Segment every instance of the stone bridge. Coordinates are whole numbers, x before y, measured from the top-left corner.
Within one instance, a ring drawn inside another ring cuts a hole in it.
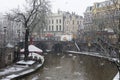
[[[96,43],[91,43],[90,47],[89,45],[88,47],[88,43],[76,42],[76,44],[75,43],[74,41],[67,41],[63,42],[65,41],[60,41],[48,40],[45,40],[41,41],[33,41],[33,44],[44,51],[45,52],[47,50],[56,51],[54,52],[68,51],[66,50],[74,51],[78,51],[78,47],[80,50],[81,51],[95,52],[104,53],[100,46]],[[106,55],[111,55],[109,53],[105,53],[107,54],[103,54]],[[21,44],[22,48],[23,46],[23,41]],[[77,47],[76,45],[77,44]],[[104,46],[105,48],[105,45]]]
[[[44,52],[45,49],[54,51],[58,51],[59,52],[72,49],[73,50],[77,50],[77,48],[75,46],[73,41],[65,41],[67,42],[59,41],[35,41],[34,44],[38,47],[42,49]]]
[[[59,41],[49,40],[45,40],[43,41],[33,41],[33,44],[44,51],[49,50],[56,51],[60,51],[71,50],[75,50],[76,52],[77,49],[75,45],[74,41],[65,41],[67,42]],[[23,42],[20,43],[20,44],[23,49]]]

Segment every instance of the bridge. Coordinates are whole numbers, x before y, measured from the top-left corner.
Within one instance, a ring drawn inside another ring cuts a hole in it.
[[[46,52],[46,50],[49,50],[57,52],[62,52],[63,50],[63,52],[68,50],[75,51],[83,51],[94,52],[98,52],[102,54],[100,55],[107,56],[111,54],[109,52],[112,48],[113,47],[106,45],[106,43],[102,44],[104,43],[101,43],[97,44],[99,43],[89,43],[91,44],[87,43],[80,42],[70,41],[63,41],[49,40],[41,40],[39,41],[33,41],[33,44],[39,48],[43,50],[43,52]],[[23,49],[23,45],[24,45],[22,41],[20,44]],[[117,53],[117,48],[116,51]]]

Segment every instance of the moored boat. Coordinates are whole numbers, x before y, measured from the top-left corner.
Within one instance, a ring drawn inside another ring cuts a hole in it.
[[[27,61],[21,60],[17,62],[15,62],[17,63],[13,65],[3,71],[3,72],[4,73],[0,72],[1,80],[10,80],[20,77],[24,75],[29,74],[35,71],[39,68],[44,64],[44,57],[40,55],[39,54],[41,61],[42,62],[40,62],[33,60],[29,60]]]
[[[1,71],[0,72],[0,80],[10,80],[15,79],[19,77],[23,76],[27,74],[29,74],[35,71],[39,68],[44,64],[44,56],[41,55],[42,51],[42,50],[38,48],[33,45],[29,45],[29,52],[30,52],[28,56],[28,59],[26,60],[25,61],[23,57],[25,56],[22,57],[18,62],[17,62],[11,66],[10,66],[6,68]],[[23,49],[22,49],[21,52],[25,50]]]

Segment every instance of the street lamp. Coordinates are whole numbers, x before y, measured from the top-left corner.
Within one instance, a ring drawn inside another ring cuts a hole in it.
[[[20,30],[17,30],[18,36],[18,44],[20,41]]]
[[[6,27],[4,27],[4,41],[3,45],[4,43],[4,47],[5,49],[6,41]]]
[[[3,41],[3,47],[2,56],[2,60],[5,66],[5,57],[6,53],[5,55],[6,51],[6,27],[3,27],[4,31],[4,41],[3,39],[4,43]]]

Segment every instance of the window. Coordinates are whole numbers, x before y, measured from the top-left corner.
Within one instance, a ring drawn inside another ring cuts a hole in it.
[[[52,26],[52,31],[54,31],[54,26]]]
[[[67,21],[67,24],[69,24],[69,21]]]
[[[52,20],[52,24],[54,24],[54,20]]]
[[[49,32],[51,30],[51,26],[49,26]]]
[[[49,25],[51,23],[50,19],[49,21]]]
[[[79,25],[79,21],[77,21],[78,26]]]
[[[96,8],[99,8],[99,5],[101,4],[97,3],[96,6]]]
[[[58,18],[56,21],[56,24],[58,24]]]
[[[58,25],[56,25],[56,31],[58,31]]]
[[[73,21],[73,26],[74,24],[74,19]]]
[[[46,31],[48,31],[48,27],[46,27]]]
[[[59,19],[59,23],[61,24],[61,19]]]
[[[59,25],[59,31],[62,31],[61,25]]]

